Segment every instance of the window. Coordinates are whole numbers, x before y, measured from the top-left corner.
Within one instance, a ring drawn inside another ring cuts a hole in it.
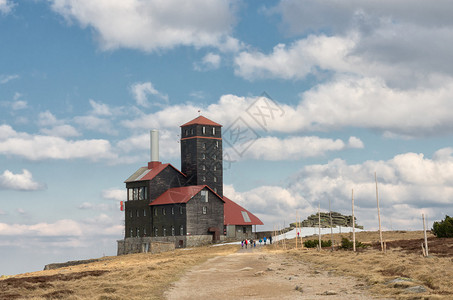
[[[162,209],[162,215],[166,215],[166,211],[165,207],[163,208]]]
[[[146,209],[143,209],[143,216],[146,217]]]
[[[193,127],[190,131],[190,132],[192,136],[194,132]]]
[[[215,160],[217,159],[217,156],[215,154],[212,156],[214,161]]]
[[[136,211],[136,216],[139,217],[139,210]]]
[[[174,226],[171,226],[171,235],[174,236],[175,236],[175,230]]]
[[[137,236],[138,238],[140,235],[140,229],[138,228],[136,228]]]
[[[206,143],[203,143],[202,145],[202,149],[206,149]]]
[[[133,200],[133,189],[129,188],[128,191],[128,200]]]
[[[215,135],[216,133],[215,127],[213,127],[212,130],[212,134]]]
[[[206,166],[204,165],[202,165],[202,170],[205,171],[206,170]]]
[[[143,231],[144,235],[145,237],[146,235],[146,226]]]
[[[202,202],[206,202],[207,204],[208,200],[208,191],[206,190],[202,190],[201,193],[201,198],[202,196],[201,200]]]
[[[130,229],[130,237],[133,237],[133,231],[134,230]]]
[[[217,193],[217,188],[214,188],[214,192]]]
[[[206,156],[203,152],[202,157],[203,160],[204,158],[205,160]]]
[[[185,136],[188,136],[188,130],[186,128],[185,132]]]
[[[204,125],[202,128],[202,133],[205,134],[206,134],[206,128]]]
[[[180,227],[180,235],[184,235],[184,227],[182,224]]]
[[[207,207],[205,206],[203,206],[202,212],[203,214],[207,214]]]
[[[158,214],[158,210],[156,207],[154,210],[154,215],[157,216]]]
[[[163,236],[166,236],[166,229],[167,228],[163,227]]]
[[[131,209],[130,214],[131,219],[133,217],[133,213]]]
[[[180,205],[179,210],[180,214],[183,214],[183,207],[181,206]]]
[[[139,189],[138,196],[138,200],[144,200],[144,196],[145,192],[144,193],[145,188],[144,187],[140,187]]]
[[[138,198],[138,188],[134,188],[133,191],[133,200],[137,200]]]
[[[202,181],[205,182],[206,181],[206,177],[204,176],[202,176]]]
[[[216,182],[217,182],[217,177],[214,176],[213,181]]]
[[[217,169],[216,165],[213,166],[213,171],[216,171]]]
[[[158,229],[156,226],[154,229],[155,236],[158,236]]]
[[[174,215],[174,207],[172,205],[171,210],[171,214]]]
[[[219,141],[216,141],[215,145],[217,149],[219,146]]]
[[[245,226],[243,228],[243,233],[247,233],[247,230]]]

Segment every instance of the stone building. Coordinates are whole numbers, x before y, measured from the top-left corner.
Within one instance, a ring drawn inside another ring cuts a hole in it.
[[[187,247],[221,241],[226,238],[233,239],[241,239],[247,237],[253,237],[253,225],[263,225],[261,220],[245,209],[223,195],[223,189],[222,126],[200,115],[195,119],[181,126],[181,171],[170,164],[164,164],[159,161],[157,131],[151,131],[151,160],[146,167],[141,167],[125,181],[127,192],[127,200],[125,204],[125,239],[118,241],[118,255],[123,254],[141,252],[148,252],[153,243],[171,244],[175,247]]]

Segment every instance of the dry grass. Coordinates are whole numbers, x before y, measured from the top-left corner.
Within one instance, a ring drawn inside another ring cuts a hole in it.
[[[225,255],[236,252],[240,248],[236,245],[229,245],[220,247],[200,247],[157,254],[135,254],[116,257],[108,257],[98,262],[53,270],[22,274],[0,280],[0,299],[162,299],[164,291],[169,288],[172,283],[178,280],[183,273],[189,268],[203,262],[212,257],[220,255]]]
[[[353,276],[363,279],[370,287],[370,291],[377,295],[401,299],[453,299],[453,288],[451,272],[453,268],[453,256],[441,257],[431,256],[427,259],[420,254],[403,252],[399,249],[392,249],[384,253],[370,247],[362,251],[355,253],[351,251],[323,249],[320,253],[315,249],[301,249],[299,242],[298,249],[295,248],[295,239],[286,242],[285,254],[297,259],[313,263],[319,268],[323,268],[341,275]],[[422,232],[384,232],[384,239],[388,241],[393,240],[418,239],[424,236]],[[362,232],[356,234],[356,239],[363,243],[375,243],[380,240],[378,232]],[[404,294],[404,287],[423,285],[427,289],[427,293],[417,294]],[[398,284],[389,284],[389,281],[400,277],[409,278],[409,281]],[[271,251],[282,251],[282,243],[267,249]],[[335,241],[341,241],[341,236],[337,234],[333,236]],[[330,238],[330,234],[322,237],[324,241]],[[317,239],[317,237],[304,238],[306,239]],[[349,238],[349,234],[341,235]]]

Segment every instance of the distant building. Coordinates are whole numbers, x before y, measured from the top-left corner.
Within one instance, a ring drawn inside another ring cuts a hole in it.
[[[141,167],[125,181],[127,190],[127,200],[125,204],[125,239],[118,241],[118,255],[123,254],[141,252],[148,252],[152,243],[174,243],[175,247],[188,247],[220,241],[227,238],[238,239],[253,237],[252,225],[263,225],[261,220],[245,209],[223,195],[223,162],[221,125],[201,116],[181,126],[181,171],[170,164],[164,164],[159,161],[158,144],[158,131],[151,131],[151,160],[146,167]]]

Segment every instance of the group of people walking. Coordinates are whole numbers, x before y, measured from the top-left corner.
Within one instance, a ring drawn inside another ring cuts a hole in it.
[[[241,241],[241,246],[243,249],[245,245],[245,248],[248,248],[248,246],[252,247],[256,247],[256,240],[250,239],[245,239]],[[261,245],[264,241],[264,244],[265,246],[268,240],[270,245],[271,243],[272,245],[272,236],[269,236],[269,240],[265,235],[264,237],[259,239],[259,244]]]

